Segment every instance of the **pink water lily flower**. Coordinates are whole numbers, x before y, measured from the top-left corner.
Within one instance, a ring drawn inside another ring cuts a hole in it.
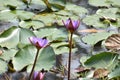
[[[36,71],[38,72],[34,72],[33,80],[43,80],[45,75],[45,72],[38,71],[40,72]]]
[[[79,27],[80,23],[80,21],[78,20],[71,20],[71,18],[67,19],[69,20],[64,21],[62,20],[63,23],[66,28],[72,33]]]
[[[31,37],[29,39],[32,44],[36,46],[36,48],[40,49],[46,47],[49,43],[47,39],[43,38]]]

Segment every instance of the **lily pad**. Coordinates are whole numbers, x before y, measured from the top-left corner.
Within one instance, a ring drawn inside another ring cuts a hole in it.
[[[8,61],[12,59],[15,55],[17,51],[18,50],[12,49],[8,49],[10,50],[3,50],[3,52],[1,56],[0,54],[0,58],[6,61]]]
[[[21,21],[19,24],[21,27],[26,28],[28,29],[32,27],[32,28],[37,29],[45,26],[44,25],[42,22],[33,20],[31,21]]]
[[[4,6],[11,5],[12,6],[16,6],[17,8],[24,5],[23,4],[21,1],[17,0],[0,0],[0,4],[2,4]]]
[[[67,31],[64,29],[50,28],[45,28],[43,29],[38,30],[40,31],[35,31],[33,32],[37,35],[35,36],[42,37],[46,37],[50,40],[52,40],[50,41],[56,40],[60,41],[68,39],[67,38]]]
[[[42,69],[49,70],[51,69],[49,68],[52,68],[54,66],[55,62],[55,54],[53,48],[49,46],[49,47],[44,48],[41,52],[40,55],[36,64],[35,70],[38,71]],[[32,67],[32,65],[29,65],[27,69],[27,70],[29,73]]]
[[[69,4],[66,4],[65,10],[67,10],[74,15],[77,15],[81,17],[82,16],[83,16],[88,13],[87,9],[84,8],[80,6],[73,4],[67,3]]]
[[[30,64],[34,64],[33,63],[37,49],[36,50],[35,46],[32,46],[28,45],[26,46],[22,49],[16,53],[15,57],[13,59],[13,63],[15,70],[19,71],[20,70],[27,66],[28,66],[27,71],[30,72],[32,65]],[[41,51],[39,52],[39,56],[36,66],[36,70],[41,70],[43,68],[48,70],[52,67],[55,62],[55,54],[52,48],[53,47],[47,47],[45,48]]]
[[[119,55],[108,52],[104,52],[94,55],[87,60],[84,64],[85,66],[90,68],[93,67],[98,69],[99,68],[105,68],[111,71],[112,70],[117,66],[115,65],[119,65],[118,64],[117,58],[118,56]]]
[[[99,32],[97,33],[89,34],[81,39],[83,40],[83,41],[88,44],[93,45],[94,45],[98,42],[102,40],[104,40],[108,38],[108,37],[114,33],[115,32],[109,32],[111,33],[105,32],[101,32],[103,33]]]
[[[43,0],[47,7],[53,11],[58,11],[64,9],[66,1],[64,0],[58,0],[60,1],[56,0],[48,0],[50,1],[46,0]]]
[[[84,23],[87,25],[99,28],[99,27],[106,28],[108,26],[105,24],[102,23],[104,22],[100,22],[100,19],[102,16],[95,14],[94,15],[90,15],[86,16],[83,20],[83,24]]]
[[[2,21],[6,21],[19,20],[17,19],[24,20],[31,19],[34,15],[34,13],[20,10],[16,10],[12,11],[8,10],[6,11],[4,11],[0,12],[0,20]]]
[[[116,78],[116,77],[120,77],[120,67],[119,67],[114,70],[108,75],[109,79]]]
[[[109,7],[112,2],[109,0],[89,0],[89,4],[93,6],[99,7],[100,5],[100,7],[104,6]]]
[[[0,36],[0,46],[10,48],[16,48],[18,44],[18,43],[24,45],[30,44],[29,39],[28,38],[32,36],[35,36],[34,33],[27,29],[21,28],[19,28],[15,26],[14,26],[9,29],[3,32]]]
[[[18,51],[12,61],[14,68],[14,69],[18,71],[22,69],[28,65],[33,63],[34,58],[35,56],[36,50],[37,49],[33,46],[27,45],[29,46],[26,46],[22,49]]]
[[[45,24],[45,26],[50,26],[56,21],[55,18],[56,15],[53,13],[48,13],[50,14],[46,13],[42,13],[44,14],[39,14],[35,16],[34,16],[33,20],[39,20]]]
[[[7,68],[7,63],[4,61],[0,60],[0,74],[1,74],[7,71],[8,67]]]
[[[118,8],[110,8],[106,9],[98,9],[96,13],[97,14],[104,17],[108,17],[112,19],[116,19],[117,18],[116,14],[118,10]]]

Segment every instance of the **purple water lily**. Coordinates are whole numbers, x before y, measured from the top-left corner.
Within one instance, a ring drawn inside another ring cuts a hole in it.
[[[31,37],[29,39],[31,43],[37,47],[39,49],[46,47],[48,44],[49,43],[47,39],[43,38]]]
[[[80,23],[80,21],[78,20],[71,20],[71,18],[67,19],[69,20],[64,21],[62,20],[63,23],[66,28],[72,33],[79,27]]]
[[[34,72],[34,77],[33,75],[34,79],[32,80],[43,80],[45,75],[45,72],[38,71],[40,72],[36,71],[38,72]]]

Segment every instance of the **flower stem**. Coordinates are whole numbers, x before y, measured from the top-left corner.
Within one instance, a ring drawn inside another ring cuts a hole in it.
[[[69,46],[69,54],[68,67],[68,80],[70,80],[70,76],[71,70],[70,72],[71,66],[71,59],[72,47],[72,39],[73,33],[70,33]]]
[[[29,80],[31,80],[33,73],[37,60],[39,52],[40,49],[37,49],[37,52],[35,58],[32,69],[29,76]]]

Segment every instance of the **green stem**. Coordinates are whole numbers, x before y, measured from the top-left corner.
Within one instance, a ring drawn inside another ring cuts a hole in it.
[[[72,47],[72,39],[73,33],[70,33],[70,37],[69,44],[69,54],[68,67],[68,80],[70,80],[70,76],[71,70],[70,72],[71,66],[71,59]]]
[[[33,79],[32,78],[33,73],[37,60],[39,52],[40,49],[37,49],[37,52],[35,58],[33,65],[31,72],[29,76],[29,80]]]

